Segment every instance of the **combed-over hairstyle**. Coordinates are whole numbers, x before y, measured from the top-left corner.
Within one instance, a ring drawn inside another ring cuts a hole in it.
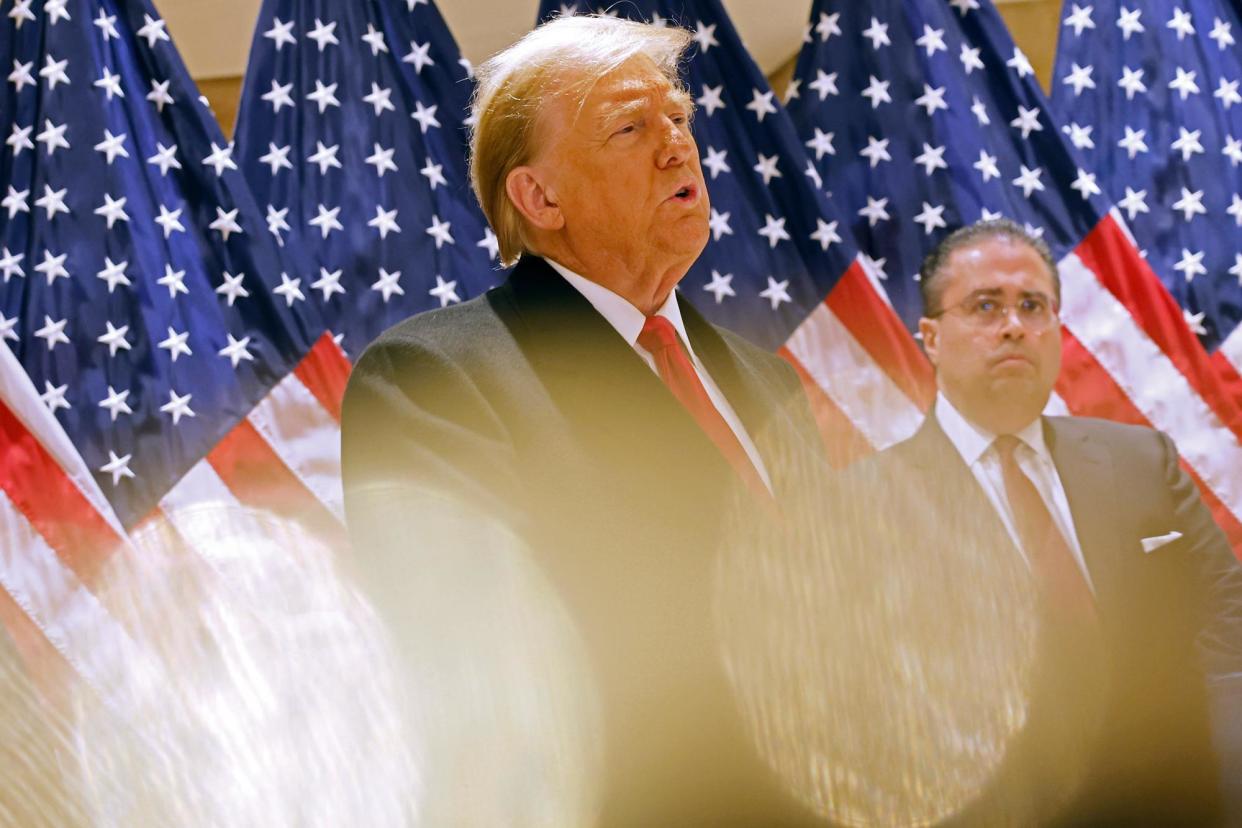
[[[677,89],[686,90],[678,74],[680,58],[692,38],[688,31],[673,26],[660,27],[597,15],[559,16],[533,30],[511,46],[493,56],[477,69],[477,84],[473,102],[476,121],[470,137],[470,181],[484,213],[498,239],[501,263],[509,266],[530,249],[523,217],[506,195],[506,180],[511,170],[530,162],[536,153],[536,126],[546,101],[555,95],[567,95],[580,107],[598,80],[637,55],[646,55]]]
[[[1002,238],[1027,245],[1037,252],[1048,268],[1053,282],[1056,301],[1060,301],[1060,281],[1056,263],[1047,244],[1010,219],[1001,218],[978,222],[959,228],[940,241],[927,255],[920,266],[920,289],[924,316],[930,317],[940,313],[944,310],[941,306],[943,274],[949,259],[954,252],[991,238]]]

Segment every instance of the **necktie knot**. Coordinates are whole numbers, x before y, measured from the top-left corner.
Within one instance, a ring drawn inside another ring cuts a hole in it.
[[[671,322],[665,317],[657,315],[646,318],[643,328],[638,337],[638,343],[649,352],[654,354],[658,351],[671,347],[675,348],[679,345],[677,332]]]
[[[993,443],[994,448],[1002,462],[1007,464],[1015,461],[1015,453],[1018,447],[1023,442],[1018,438],[1011,434],[1004,434],[996,437]]]

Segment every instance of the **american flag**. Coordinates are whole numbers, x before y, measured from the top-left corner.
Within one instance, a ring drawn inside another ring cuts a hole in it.
[[[1179,305],[1237,400],[1242,397],[1242,172],[1242,51],[1236,41],[1242,34],[1242,8],[1235,2],[1154,3],[1141,1],[1121,3],[1104,1],[1091,4],[1067,3],[1061,30],[1051,98],[1053,112],[1088,168],[1098,174],[1100,187],[1122,212],[1147,263]]]
[[[497,244],[471,194],[466,169],[466,129],[474,68],[461,54],[435,6],[427,0],[369,0],[344,4],[319,0],[268,0],[261,9],[239,112],[237,132],[238,161],[266,217],[270,232],[286,249],[294,247],[309,260],[311,279],[304,287],[342,348],[354,359],[379,332],[414,313],[473,297],[500,281]]]
[[[309,280],[273,239],[227,141],[185,69],[158,12],[145,0],[14,0],[0,19],[0,64],[7,72],[0,100],[0,128],[7,139],[0,157],[0,334],[33,384],[55,428],[35,428],[28,410],[9,407],[3,439],[2,505],[4,621],[33,664],[60,661],[99,688],[117,663],[77,633],[109,624],[109,614],[92,591],[109,549],[146,521],[165,518],[194,546],[194,525],[177,521],[186,506],[208,502],[259,507],[305,521],[330,535],[341,532],[337,416],[348,365],[307,297]],[[48,449],[58,428],[71,452]],[[115,647],[128,640],[117,627]]]
[[[1237,548],[1242,548],[1242,428],[1238,398],[1191,330],[1196,318],[1177,304],[1137,252],[1107,193],[1070,144],[1076,126],[1063,135],[1023,53],[1015,46],[995,8],[986,0],[878,0],[865,4],[839,0],[816,0],[795,72],[789,108],[805,146],[816,154],[816,167],[864,254],[880,265],[884,295],[912,333],[919,313],[917,269],[924,252],[950,230],[986,217],[1008,216],[1043,237],[1058,258],[1063,287],[1064,363],[1052,409],[1156,426],[1171,435],[1215,514]]]
[[[743,44],[718,0],[650,1],[567,5],[545,2],[540,16],[595,11],[663,25],[678,24],[694,33],[684,77],[696,104],[694,129],[711,200],[711,241],[678,288],[710,319],[780,353],[800,372],[833,461],[842,465],[877,446],[886,445],[914,432],[933,391],[929,367],[897,316],[884,304],[876,264],[858,253],[850,230],[851,218],[824,192],[819,172],[809,160],[785,110]]]

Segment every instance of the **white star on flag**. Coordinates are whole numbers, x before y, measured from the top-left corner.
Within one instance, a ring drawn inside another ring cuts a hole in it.
[[[264,37],[273,41],[274,47],[278,52],[282,49],[284,44],[296,45],[296,39],[292,33],[294,22],[291,20],[287,22],[283,22],[278,18],[274,17],[272,27],[264,33]]]
[[[154,47],[156,43],[161,41],[170,42],[170,38],[165,29],[165,21],[162,19],[155,19],[144,13],[144,25],[137,31],[137,35],[146,39],[149,49]]]
[[[455,244],[454,240],[450,232],[451,222],[442,222],[437,215],[433,215],[432,221],[432,225],[426,229],[426,233],[434,238],[437,250],[441,249],[443,244]]]
[[[167,326],[167,337],[158,343],[157,348],[168,351],[170,362],[175,364],[180,355],[192,355],[193,351],[188,344],[189,331],[177,332],[173,326]]]
[[[293,169],[293,164],[287,159],[292,146],[287,145],[279,148],[275,143],[269,143],[269,152],[258,159],[261,163],[269,165],[271,169],[271,175],[275,176],[281,168]]]
[[[429,55],[431,44],[430,42],[420,44],[411,40],[409,53],[402,60],[402,62],[411,64],[414,66],[416,74],[421,74],[421,71],[427,66],[434,65],[434,61]]]
[[[792,301],[788,292],[789,282],[788,278],[779,282],[769,275],[767,278],[767,288],[759,293],[759,297],[769,300],[773,311],[777,310],[782,303],[789,303]]]
[[[441,307],[446,307],[448,304],[462,301],[455,291],[457,281],[446,281],[439,275],[435,275],[436,285],[427,292],[435,298],[439,299]]]
[[[930,235],[935,229],[947,227],[947,223],[943,217],[945,206],[943,205],[934,206],[925,201],[922,203],[922,211],[914,217],[914,221],[922,225],[925,235]]]
[[[170,298],[175,298],[176,294],[181,293],[188,295],[189,292],[184,283],[185,270],[173,270],[171,264],[166,264],[164,276],[157,280],[157,284],[168,288]]]
[[[164,239],[168,239],[173,232],[184,232],[185,228],[181,223],[180,218],[183,208],[178,208],[173,211],[169,211],[166,205],[161,204],[159,208],[160,214],[153,220],[162,227]]]
[[[195,412],[190,408],[189,403],[192,397],[192,394],[179,395],[173,390],[170,389],[169,396],[169,402],[159,408],[160,411],[171,415],[173,419],[174,426],[178,424],[180,420],[183,416],[196,417]]]
[[[703,84],[701,88],[703,93],[694,101],[704,109],[705,113],[708,117],[712,116],[717,109],[724,109],[726,107],[722,99],[723,85],[710,86]]]
[[[249,292],[242,284],[245,274],[239,271],[236,275],[224,271],[222,275],[222,284],[215,289],[216,293],[226,297],[228,307],[232,307],[238,298],[246,298],[250,296]]]
[[[785,230],[786,218],[780,218],[778,219],[770,214],[765,214],[765,225],[756,232],[766,238],[769,242],[771,248],[775,248],[780,241],[786,240],[790,240],[790,234]]]
[[[372,290],[380,292],[384,303],[388,303],[392,295],[404,295],[404,290],[398,283],[402,273],[398,271],[389,272],[381,267],[378,272],[379,276],[378,280],[371,285]]]
[[[778,155],[767,156],[759,152],[757,164],[752,167],[754,171],[762,176],[765,186],[768,186],[773,178],[783,177],[781,173],[777,168]]]
[[[753,89],[753,100],[745,108],[753,112],[761,123],[767,114],[775,114],[777,110],[773,101],[774,93],[770,90],[766,92],[762,92],[758,89]]]
[[[326,302],[336,293],[345,294],[347,289],[339,283],[344,270],[340,269],[330,271],[323,267],[320,267],[320,278],[310,285],[311,289],[316,290],[321,290],[323,293],[323,301]]]
[[[217,356],[228,358],[232,368],[236,369],[242,361],[254,361],[254,357],[248,348],[252,337],[246,336],[239,340],[230,333],[227,333],[228,344],[217,352]]]
[[[731,172],[731,169],[727,162],[727,150],[717,150],[709,146],[706,155],[701,161],[702,166],[709,169],[714,181],[717,177],[720,172]]]
[[[731,285],[733,278],[733,274],[722,274],[714,268],[711,272],[711,280],[702,288],[707,292],[711,293],[714,296],[716,304],[721,304],[726,297],[735,297],[736,293]]]
[[[316,18],[314,28],[306,34],[307,38],[315,41],[320,53],[329,45],[339,45],[339,41],[334,33],[337,25],[335,21],[329,24],[325,24],[318,18]]]

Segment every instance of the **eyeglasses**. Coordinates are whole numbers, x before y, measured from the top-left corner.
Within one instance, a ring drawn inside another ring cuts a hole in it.
[[[1032,294],[1023,297],[1013,304],[1006,303],[992,296],[975,294],[954,305],[929,315],[930,318],[937,318],[948,313],[955,313],[963,318],[970,325],[979,329],[999,329],[1014,313],[1020,325],[1033,333],[1039,333],[1049,328],[1057,318],[1058,309],[1052,300],[1041,294]]]

